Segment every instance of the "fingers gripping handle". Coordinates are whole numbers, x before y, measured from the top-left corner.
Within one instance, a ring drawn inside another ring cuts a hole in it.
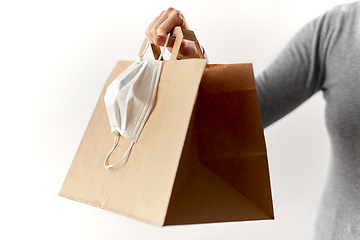
[[[178,26],[173,29],[171,36],[175,38],[175,42],[173,46],[171,57],[170,59],[175,61],[177,57],[180,49],[181,44],[183,39],[194,41],[197,51],[200,57],[200,58],[204,58],[204,56],[200,45],[193,31],[184,29]],[[156,45],[152,44],[151,45],[154,56],[155,59],[159,59],[159,57],[161,53],[160,47]],[[148,40],[146,39],[145,39],[140,49],[139,55],[143,52],[147,44]]]

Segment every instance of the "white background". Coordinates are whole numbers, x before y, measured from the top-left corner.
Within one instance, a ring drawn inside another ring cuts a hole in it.
[[[103,0],[99,1],[83,0],[45,1],[40,0],[24,1],[1,1],[0,6],[0,72],[1,86],[0,90],[1,118],[0,216],[1,220],[0,239],[211,239],[305,239],[308,235],[326,172],[330,148],[323,119],[324,105],[321,92],[294,112],[265,131],[269,158],[275,214],[276,220],[181,226],[161,228],[57,196],[107,77],[117,60],[134,60],[145,37],[144,32],[149,23],[163,10],[171,6],[181,10],[207,52],[211,62],[229,63],[240,62],[253,62],[256,74],[266,67],[296,31],[307,22],[335,5],[348,2],[340,0],[227,0],[143,1]]]

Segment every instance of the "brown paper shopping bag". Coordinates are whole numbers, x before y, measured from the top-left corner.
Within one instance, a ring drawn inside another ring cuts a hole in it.
[[[173,34],[176,38],[171,60],[165,61],[159,83],[156,104],[139,138],[127,159],[110,169],[105,169],[102,162],[113,144],[113,137],[111,133],[103,98],[107,87],[116,77],[132,63],[131,61],[119,61],[108,78],[62,187],[59,195],[108,210],[158,226],[252,220],[273,219],[273,210],[266,150],[252,68],[252,64],[206,65],[206,59],[175,60],[182,38],[194,40],[200,49],[193,32],[175,28]],[[131,142],[121,137],[118,147],[112,154],[108,164],[115,162],[124,155]]]

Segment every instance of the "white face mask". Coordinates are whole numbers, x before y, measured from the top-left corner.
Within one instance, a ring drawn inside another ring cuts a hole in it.
[[[105,94],[104,99],[111,127],[111,131],[115,136],[114,146],[106,157],[104,164],[105,168],[109,168],[119,163],[130,151],[136,141],[137,141],[155,103],[156,95],[163,62],[162,58],[170,35],[168,35],[165,45],[158,60],[151,59],[143,61],[143,56],[150,45],[148,41],[144,51],[137,59],[137,60],[124,71],[109,85]],[[107,165],[107,160],[117,145],[119,138],[119,134],[133,142],[125,154],[117,163],[111,165]]]

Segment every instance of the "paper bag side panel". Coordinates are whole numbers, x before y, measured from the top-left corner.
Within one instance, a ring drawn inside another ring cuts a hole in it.
[[[209,223],[224,222],[241,221],[258,220],[273,219],[273,217],[266,213],[255,204],[224,181],[206,167],[197,161],[196,161],[193,168],[186,181],[183,185],[182,190],[175,195],[171,199],[165,223],[165,225],[177,225],[190,224]]]
[[[271,217],[273,217],[273,209],[269,173],[266,150],[255,83],[251,64],[234,64],[232,65],[217,65],[206,69],[200,86],[195,119],[195,123],[198,151],[198,159],[203,164],[265,212]]]
[[[214,173],[197,161],[196,142],[196,137],[194,129],[194,111],[191,123],[189,127],[176,178],[165,222],[165,225],[177,225],[222,222],[255,220],[268,219],[273,219],[269,215]]]
[[[178,225],[191,224],[210,223],[223,222],[242,221],[257,220],[272,219],[274,218],[264,211],[234,188],[202,164],[195,159],[192,159],[191,167],[186,177],[177,190],[173,192],[170,202],[165,222],[165,225]],[[175,181],[175,186],[178,184]]]

